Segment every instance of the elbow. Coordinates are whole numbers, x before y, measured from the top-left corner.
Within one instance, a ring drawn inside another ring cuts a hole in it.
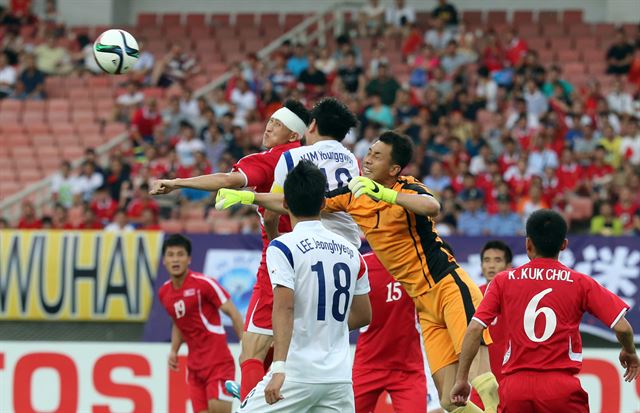
[[[618,335],[624,335],[633,334],[633,330],[632,327],[625,317],[621,317],[612,327],[613,331]]]

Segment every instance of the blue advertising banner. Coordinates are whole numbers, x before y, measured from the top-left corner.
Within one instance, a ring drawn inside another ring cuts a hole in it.
[[[592,276],[605,287],[626,301],[632,307],[627,316],[636,333],[635,341],[640,343],[640,309],[637,305],[640,298],[640,237],[617,237],[613,238],[582,236],[572,236],[570,240],[568,249],[561,254],[560,261],[576,270]],[[192,269],[216,279],[229,291],[236,306],[244,314],[248,305],[260,260],[262,243],[259,236],[247,235],[207,235],[199,234],[189,236],[193,243]],[[480,252],[483,246],[491,238],[479,237],[452,237],[445,238],[453,249],[458,262],[479,285],[484,283],[481,273]],[[170,341],[170,319],[158,301],[155,294],[144,336],[145,341]],[[615,336],[607,327],[592,317],[586,315],[580,328],[584,331],[615,342]],[[514,255],[513,266],[520,266],[528,261],[523,237],[500,238],[512,247]],[[155,292],[169,278],[163,267],[156,279]],[[363,250],[368,248],[365,243]]]

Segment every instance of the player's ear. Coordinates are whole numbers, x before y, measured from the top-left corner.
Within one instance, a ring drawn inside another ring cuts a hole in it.
[[[565,250],[568,246],[569,241],[567,240],[569,239],[564,239],[560,247],[560,251],[561,251]]]
[[[400,165],[395,164],[390,167],[389,172],[390,176],[395,176],[393,177],[399,176],[400,172],[401,174],[402,169],[400,166]]]
[[[309,124],[307,131],[310,133],[315,133],[317,128],[317,124],[316,119],[312,119]]]

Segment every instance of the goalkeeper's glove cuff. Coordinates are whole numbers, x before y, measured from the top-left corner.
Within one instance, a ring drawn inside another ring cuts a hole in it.
[[[392,189],[386,188],[381,189],[381,194],[380,198],[381,200],[390,204],[396,204],[398,193]]]

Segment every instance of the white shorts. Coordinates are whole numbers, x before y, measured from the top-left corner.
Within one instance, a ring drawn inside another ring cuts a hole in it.
[[[267,412],[300,413],[306,412],[313,413],[355,413],[355,408],[353,388],[351,383],[302,383],[285,380],[281,392],[283,399],[272,405],[266,403],[264,391],[271,378],[271,373],[268,373],[263,379],[248,395],[242,403],[239,413],[260,413]]]

